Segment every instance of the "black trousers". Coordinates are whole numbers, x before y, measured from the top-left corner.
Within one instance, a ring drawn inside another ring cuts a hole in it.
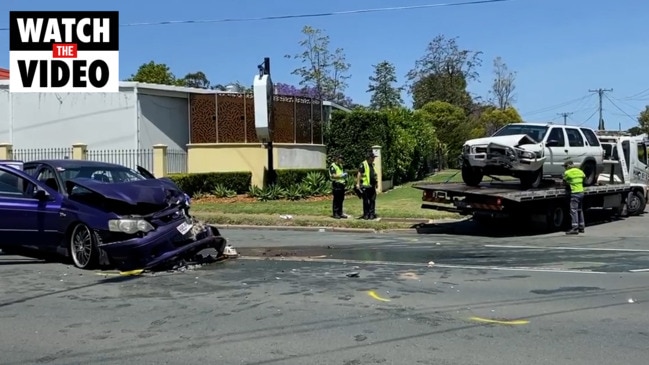
[[[362,186],[363,196],[363,218],[371,218],[376,216],[375,211],[375,205],[377,193],[376,192],[376,188],[372,186]]]
[[[345,185],[340,183],[335,183],[335,181],[332,185],[333,202],[332,205],[333,216],[343,216],[343,205],[345,197]]]

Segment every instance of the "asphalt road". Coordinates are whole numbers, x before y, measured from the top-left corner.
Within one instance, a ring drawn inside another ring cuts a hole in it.
[[[508,237],[493,231],[485,234],[464,223],[432,229],[437,234],[355,234],[273,231],[223,231],[244,257],[184,271],[126,277],[110,272],[84,272],[60,263],[46,263],[14,256],[0,256],[0,351],[2,364],[71,364],[90,363],[113,364],[443,364],[647,364],[649,332],[649,270],[648,218],[639,217],[590,227],[585,236],[567,237],[562,234]],[[465,235],[444,234],[450,231]]]

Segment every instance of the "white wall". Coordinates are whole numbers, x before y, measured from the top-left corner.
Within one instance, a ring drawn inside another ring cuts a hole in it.
[[[140,114],[139,129],[139,136],[140,148],[150,148],[150,146],[157,144],[166,144],[169,149],[186,150],[186,146],[189,142],[189,121],[188,98],[184,97],[162,96],[144,94],[140,92],[138,98]]]
[[[125,89],[118,93],[36,93],[12,94],[13,134],[13,144],[16,149],[68,147],[77,142],[87,143],[89,149],[137,149],[137,131],[135,103],[136,99],[132,90]],[[0,124],[0,134],[3,129]]]
[[[0,143],[10,143],[10,114],[11,110],[9,106],[10,95],[9,93],[8,86],[0,85]]]
[[[321,169],[326,168],[326,158],[325,149],[321,146],[293,145],[279,144],[272,147],[277,150],[277,161],[276,166],[280,169]]]

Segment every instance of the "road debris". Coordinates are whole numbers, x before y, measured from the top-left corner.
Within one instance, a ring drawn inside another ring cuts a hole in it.
[[[349,272],[351,273],[347,273],[346,276],[349,277],[359,277],[359,272]]]
[[[429,261],[427,266],[429,267],[429,268],[434,266],[434,262],[433,261]]]

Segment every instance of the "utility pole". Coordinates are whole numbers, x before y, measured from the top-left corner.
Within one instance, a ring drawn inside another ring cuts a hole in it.
[[[573,114],[573,112],[564,112],[562,113],[556,113],[559,115],[563,117],[564,121],[564,125],[567,125],[567,118],[568,116]]]
[[[589,92],[594,92],[598,93],[599,99],[599,121],[598,130],[603,131],[605,130],[604,119],[603,121],[602,110],[602,101],[604,93],[605,92],[611,92],[614,90],[612,89],[606,89],[598,88],[600,89],[593,90],[589,90]]]

